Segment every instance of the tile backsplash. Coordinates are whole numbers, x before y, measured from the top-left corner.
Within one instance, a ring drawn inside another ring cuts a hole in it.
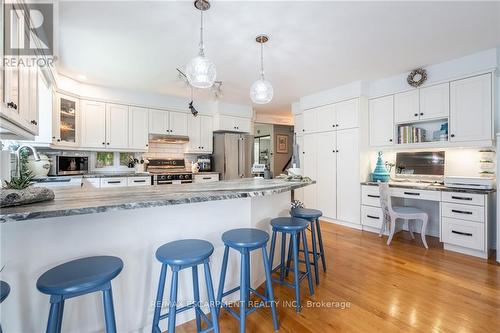
[[[157,143],[149,142],[149,149],[147,153],[143,153],[143,158],[180,158],[178,159],[184,158],[185,144]]]

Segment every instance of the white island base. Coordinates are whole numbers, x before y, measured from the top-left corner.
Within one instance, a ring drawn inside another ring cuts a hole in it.
[[[207,239],[214,245],[215,251],[211,258],[212,277],[216,294],[218,286],[224,247],[220,237],[225,231],[235,228],[258,228],[270,232],[270,219],[279,216],[288,216],[290,204],[290,191],[277,194],[247,198],[201,202],[149,208],[110,211],[99,213],[17,221],[1,224],[1,264],[6,266],[0,277],[11,285],[11,293],[1,306],[1,324],[4,332],[24,333],[45,331],[49,312],[49,296],[40,293],[36,288],[37,277],[52,267],[79,257],[98,255],[112,255],[122,258],[125,268],[112,282],[117,332],[150,332],[161,264],[155,259],[155,252],[158,247],[170,241],[189,238]],[[68,300],[65,305],[62,332],[104,332],[104,317],[101,293],[94,293]],[[225,291],[239,284],[240,255],[235,251],[231,251],[225,286]],[[178,298],[180,302],[193,300],[191,270],[187,269],[180,273]],[[251,280],[254,288],[264,282],[264,271],[262,265],[261,251],[254,251],[251,262]],[[177,316],[177,325],[194,318],[194,311],[187,311]],[[207,299],[203,271],[200,265],[200,289],[202,302]],[[170,275],[168,271],[164,299],[168,301]],[[166,331],[165,321],[159,326]],[[235,293],[233,300],[240,296]],[[271,319],[268,326],[272,329]]]

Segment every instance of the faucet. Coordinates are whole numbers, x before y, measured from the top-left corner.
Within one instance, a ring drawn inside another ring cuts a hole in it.
[[[35,161],[39,161],[40,159],[39,155],[37,151],[33,146],[25,144],[21,145],[20,145],[16,151],[17,171],[18,177],[21,177],[21,162],[20,153],[23,148],[28,148],[32,150]]]

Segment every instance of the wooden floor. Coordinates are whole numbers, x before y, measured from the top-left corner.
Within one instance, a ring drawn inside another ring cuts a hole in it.
[[[452,332],[456,333],[475,332],[500,332],[500,266],[494,262],[444,251],[435,238],[428,237],[430,249],[426,251],[418,238],[414,242],[406,232],[397,234],[390,247],[385,245],[386,236],[382,239],[375,234],[351,229],[323,222],[322,227],[327,259],[327,272],[321,274],[321,280],[314,296],[309,297],[306,280],[302,281],[303,306],[309,301],[325,303],[319,307],[304,307],[300,315],[291,307],[277,306],[281,332],[321,332]],[[247,332],[252,333],[274,332],[269,309],[261,309],[248,316]],[[220,321],[221,332],[238,332],[238,322],[223,309]],[[294,299],[293,291],[286,287],[275,285],[276,301],[281,302]],[[175,330],[180,333],[196,331],[194,323],[190,322]]]

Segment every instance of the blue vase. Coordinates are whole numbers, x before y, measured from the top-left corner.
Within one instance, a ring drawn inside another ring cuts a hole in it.
[[[374,170],[372,174],[372,180],[376,182],[388,182],[390,179],[390,175],[385,166],[385,164],[383,160],[382,159],[382,152],[378,152],[378,156],[376,165]]]

